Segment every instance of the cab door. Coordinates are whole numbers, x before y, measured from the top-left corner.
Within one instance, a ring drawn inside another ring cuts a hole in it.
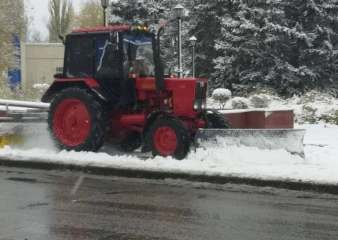
[[[121,93],[123,81],[120,64],[121,64],[120,56],[120,52],[118,46],[116,42],[112,42],[112,39],[109,33],[99,34],[94,38],[94,47],[95,51],[94,64],[94,77],[107,91],[111,93],[113,99],[113,103],[118,103],[121,96]]]

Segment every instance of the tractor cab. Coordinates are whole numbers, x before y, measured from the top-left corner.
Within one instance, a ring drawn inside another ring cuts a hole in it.
[[[129,26],[109,26],[111,27],[77,29],[68,34],[64,40],[65,48],[65,54],[63,67],[62,71],[55,75],[56,81],[70,81],[78,79],[84,79],[84,81],[91,79],[95,80],[99,84],[102,91],[107,93],[106,96],[111,103],[115,104],[122,100],[128,102],[135,101],[135,94],[133,88],[135,84],[135,77],[130,78],[130,76],[137,76],[138,78],[153,77],[164,74],[155,74],[155,68],[158,72],[164,70],[155,67],[156,51],[156,39],[154,33],[150,33],[148,28],[142,27],[132,28]]]

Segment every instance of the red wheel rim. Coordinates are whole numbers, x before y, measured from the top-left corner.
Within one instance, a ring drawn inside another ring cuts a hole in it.
[[[59,140],[63,143],[68,146],[76,146],[80,144],[85,141],[89,134],[91,125],[90,116],[88,111],[86,107],[80,100],[76,99],[67,99],[60,103],[55,112],[54,117],[54,131]]]
[[[159,153],[163,154],[164,155],[169,155],[173,153],[176,150],[177,146],[177,138],[176,134],[172,128],[168,127],[159,127],[156,131],[154,137],[154,144]]]

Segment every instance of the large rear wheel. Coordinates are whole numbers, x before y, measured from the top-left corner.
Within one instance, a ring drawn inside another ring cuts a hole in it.
[[[98,100],[89,90],[77,87],[72,87],[62,90],[60,93],[56,94],[51,103],[48,116],[48,128],[56,145],[59,149],[79,151],[91,151],[96,152],[101,148],[107,136],[108,126],[108,117],[106,105]]]
[[[180,160],[184,159],[187,155],[190,148],[189,133],[187,128],[182,121],[175,118],[168,118],[164,117],[157,120],[152,125],[149,130],[148,137],[148,142],[152,151],[153,156],[171,156],[176,159]]]

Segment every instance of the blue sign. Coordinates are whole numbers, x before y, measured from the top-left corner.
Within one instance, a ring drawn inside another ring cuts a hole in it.
[[[21,48],[20,44],[20,40],[19,36],[13,34],[12,39],[13,44],[17,50],[17,52],[15,55],[16,61],[18,62],[19,66],[16,67],[16,68],[9,71],[8,72],[9,82],[9,86],[11,91],[14,91],[16,87],[22,88],[21,87],[21,51],[20,53]]]

